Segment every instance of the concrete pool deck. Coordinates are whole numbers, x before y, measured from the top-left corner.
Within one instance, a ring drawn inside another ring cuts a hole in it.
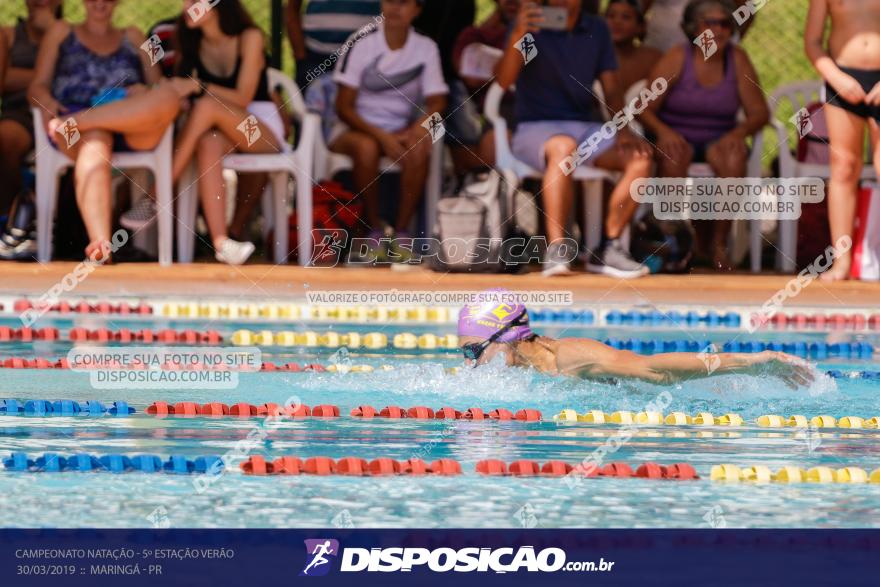
[[[481,290],[494,287],[505,287],[512,290],[571,291],[576,303],[658,304],[740,305],[761,305],[792,280],[792,275],[734,273],[724,274],[656,275],[634,280],[620,280],[591,274],[546,278],[535,272],[518,275],[480,275],[437,273],[418,266],[401,271],[384,268],[305,268],[297,266],[255,265],[233,267],[212,263],[160,267],[156,264],[130,263],[98,267],[65,297],[92,296],[241,298],[245,301],[282,298],[301,299],[310,291],[369,290]],[[829,284],[816,280],[797,295],[785,301],[785,307],[862,308],[880,309],[880,282],[847,282]],[[57,283],[78,264],[72,262],[30,263],[0,262],[0,294],[38,296]]]

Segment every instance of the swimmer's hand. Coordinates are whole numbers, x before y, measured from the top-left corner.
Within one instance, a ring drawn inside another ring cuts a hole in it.
[[[780,378],[789,388],[797,390],[799,386],[808,386],[814,381],[815,377],[809,364],[802,359],[785,353],[770,351],[765,351],[753,355],[753,368],[756,373]]]

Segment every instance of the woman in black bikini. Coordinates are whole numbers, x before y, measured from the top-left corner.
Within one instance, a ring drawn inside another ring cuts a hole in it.
[[[231,152],[254,153],[274,153],[280,150],[284,142],[284,125],[270,94],[266,74],[265,44],[262,33],[238,0],[224,0],[206,11],[192,10],[197,0],[184,0],[184,12],[178,25],[179,61],[177,76],[192,82],[198,90],[191,96],[192,104],[188,118],[179,135],[175,149],[173,175],[178,180],[194,156],[198,169],[198,185],[203,211],[211,236],[217,260],[237,266],[245,262],[255,250],[253,244],[229,239],[226,218],[226,192],[222,174],[222,159]]]
[[[811,0],[806,24],[805,49],[815,68],[826,82],[827,104],[825,111],[831,147],[831,175],[828,192],[828,209],[832,242],[837,242],[843,236],[852,237],[856,206],[856,196],[864,160],[864,133],[867,126],[873,148],[873,164],[880,175],[880,0]],[[849,277],[852,254],[848,251],[836,258],[831,269],[821,275],[825,281],[845,280]],[[826,22],[830,17],[831,23],[826,50],[823,40]]]

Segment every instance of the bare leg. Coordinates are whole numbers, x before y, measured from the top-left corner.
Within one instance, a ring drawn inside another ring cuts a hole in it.
[[[352,169],[354,189],[364,200],[367,218],[368,230],[381,230],[382,222],[379,206],[379,183],[378,179],[381,148],[378,142],[371,136],[365,133],[351,130],[343,134],[330,145],[330,149],[334,152],[346,155],[352,159]]]
[[[546,159],[546,167],[542,180],[542,198],[546,227],[547,238],[550,243],[565,238],[567,226],[570,218],[574,196],[574,180],[569,176],[565,175],[559,164],[576,149],[577,143],[571,136],[557,135],[550,138],[544,145],[544,152]]]
[[[199,193],[204,217],[208,227],[214,248],[219,249],[227,237],[226,212],[226,185],[223,178],[222,159],[232,151],[232,146],[228,139],[219,133],[209,132],[204,135],[198,143],[197,164],[199,179]]]
[[[135,150],[149,150],[157,145],[167,128],[179,114],[180,102],[178,94],[168,86],[160,86],[154,89],[132,96],[122,100],[77,113],[73,117],[81,134],[94,129],[106,130],[124,135],[127,143]]]
[[[229,229],[230,237],[238,241],[245,240],[245,232],[247,225],[251,218],[256,205],[261,202],[261,197],[267,181],[267,173],[243,173],[238,175],[238,187],[235,210]]]
[[[422,138],[413,144],[407,145],[408,149],[400,162],[402,168],[400,180],[401,197],[395,227],[398,231],[407,230],[424,192],[429,167],[432,148],[432,142],[427,132]]]
[[[176,142],[173,163],[173,177],[175,181],[180,177],[186,166],[192,158],[201,137],[211,129],[216,129],[230,141],[235,151],[243,153],[277,153],[281,148],[270,129],[260,121],[256,119],[256,131],[250,138],[238,128],[253,116],[238,106],[220,102],[210,96],[199,99],[194,105],[184,126]]]
[[[108,131],[100,130],[90,130],[82,133],[80,139],[75,146],[75,186],[77,203],[89,236],[90,245],[110,241],[112,224],[111,179],[112,134]]]
[[[718,178],[725,178],[744,177],[746,173],[746,168],[748,152],[744,143],[736,149],[721,150],[716,143],[712,143],[707,150],[706,156],[707,161]],[[718,269],[731,270],[730,261],[727,251],[727,243],[732,224],[731,220],[714,220],[712,224],[712,242],[711,246],[713,266]]]
[[[622,150],[615,147],[610,148],[596,158],[595,166],[604,169],[622,171],[622,177],[612,191],[609,203],[609,208],[605,221],[605,236],[611,239],[619,238],[622,232],[630,222],[639,204],[630,196],[630,187],[634,180],[650,176],[653,164],[653,152],[645,145],[642,151],[631,149]]]
[[[0,175],[3,179],[0,183],[0,214],[5,214],[15,197],[22,188],[21,179],[21,166],[25,157],[32,147],[32,141],[29,133],[19,123],[12,120],[2,120],[0,124]]]
[[[831,150],[831,175],[828,191],[828,214],[831,231],[832,243],[836,243],[843,235],[852,236],[856,209],[858,185],[863,165],[863,146],[865,123],[863,119],[838,107],[827,105],[825,110]],[[848,280],[851,263],[851,252],[847,251],[835,258],[832,267],[820,277],[826,281]]]
[[[478,156],[484,166],[494,167],[496,158],[495,156],[494,131],[491,127],[482,137],[479,144]]]

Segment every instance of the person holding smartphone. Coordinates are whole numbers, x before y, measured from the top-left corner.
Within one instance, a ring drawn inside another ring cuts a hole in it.
[[[515,113],[517,125],[512,144],[513,154],[520,160],[544,172],[541,190],[547,237],[550,242],[544,260],[544,275],[571,273],[564,238],[573,207],[575,184],[573,177],[561,167],[584,141],[600,132],[603,122],[590,89],[596,79],[600,80],[610,111],[619,112],[624,109],[623,92],[617,78],[617,62],[609,29],[602,18],[583,10],[582,0],[549,0],[542,6],[528,1],[521,7],[504,54],[497,68],[497,82],[506,89],[516,84]],[[634,261],[619,238],[639,205],[629,195],[631,182],[651,174],[653,152],[650,146],[625,127],[609,139],[603,138],[581,164],[622,172],[622,177],[613,190],[604,225],[602,245],[590,254],[587,270],[621,278],[634,278],[648,273],[647,267]]]

